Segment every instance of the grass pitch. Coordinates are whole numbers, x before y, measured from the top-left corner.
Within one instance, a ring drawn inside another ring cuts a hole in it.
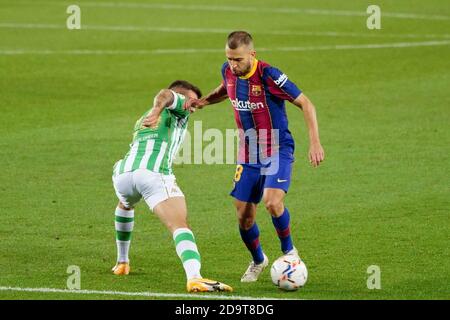
[[[366,29],[366,1],[293,1],[235,1],[173,1],[169,4],[135,0],[80,2],[82,30],[66,30],[68,1],[23,1],[1,0],[0,5],[0,209],[0,286],[27,288],[65,288],[70,264],[81,267],[81,289],[136,292],[186,293],[184,274],[169,234],[143,204],[137,206],[131,253],[132,275],[118,278],[109,273],[115,261],[114,210],[117,201],[111,183],[112,165],[127,152],[134,122],[151,104],[155,93],[175,79],[187,79],[199,85],[205,93],[219,85],[224,43],[229,30],[245,29],[253,33],[259,58],[284,70],[304,91],[317,107],[322,142],[327,158],[317,170],[310,167],[307,159],[308,141],[302,114],[294,105],[287,106],[291,130],[296,141],[294,175],[286,203],[291,212],[293,239],[309,269],[309,281],[303,289],[289,293],[278,291],[271,283],[268,269],[256,284],[242,284],[238,281],[251,259],[239,235],[230,195],[234,165],[179,165],[174,170],[187,199],[190,220],[202,257],[202,275],[229,283],[240,296],[312,299],[448,299],[450,295],[449,220],[450,137],[449,132],[450,8],[446,1],[378,1],[382,11],[382,30]],[[190,121],[202,121],[204,128],[236,128],[228,101],[194,114]],[[7,291],[0,291],[0,299],[62,299],[147,298],[141,297]],[[272,261],[280,255],[279,244],[268,214],[261,207],[257,214],[263,248]],[[367,289],[367,267],[377,264],[381,270],[381,290]],[[302,47],[295,50],[276,50],[281,47]],[[187,49],[214,49],[195,52]]]

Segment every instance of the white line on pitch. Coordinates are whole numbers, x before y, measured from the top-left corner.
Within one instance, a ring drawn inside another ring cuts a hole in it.
[[[450,38],[450,34],[387,34],[365,33],[344,32],[324,31],[287,31],[263,31],[261,32],[255,31],[251,33],[256,34],[272,35],[285,36],[312,36],[335,37],[350,37],[373,38]],[[109,25],[83,25],[82,30],[110,31],[129,32],[157,32],[180,33],[202,33],[223,34],[227,34],[232,31],[231,29],[209,28],[189,28],[167,27],[157,27],[135,26],[117,25],[119,26]],[[24,23],[4,22],[0,24],[0,28],[25,29],[54,29],[67,30],[66,26],[62,24],[44,24]]]
[[[0,49],[0,55],[147,55],[170,54],[184,54],[207,53],[222,53],[224,49],[215,49],[211,48],[199,49],[191,49],[182,48],[178,49],[165,49],[143,50],[87,50],[83,49],[75,50],[46,50],[24,49]],[[309,51],[332,50],[347,50],[370,49],[397,48],[423,47],[436,46],[441,46],[450,45],[450,40],[444,40],[440,41],[412,42],[387,43],[377,44],[367,44],[355,45],[351,44],[347,45],[330,45],[318,46],[265,48],[259,48],[257,52],[296,52]]]
[[[78,2],[77,4],[81,7],[126,8],[149,9],[202,11],[215,12],[219,11],[226,12],[251,13],[268,13],[293,14],[297,15],[301,14],[318,15],[347,16],[368,16],[364,9],[360,11],[348,10],[320,9],[309,8],[279,7],[274,8],[262,7],[234,6],[212,5],[197,5],[150,3],[134,3],[112,2]],[[438,15],[431,15],[412,13],[388,12],[382,11],[382,17],[405,19],[432,20],[450,20],[450,16]],[[30,4],[35,4],[40,5],[44,4],[53,5],[66,5],[56,2],[46,2],[40,3],[33,2]],[[29,1],[24,3],[30,3]]]
[[[81,294],[92,295],[92,294],[103,295],[126,296],[134,296],[158,298],[194,298],[207,299],[230,300],[304,300],[302,299],[284,299],[269,297],[255,297],[231,295],[223,295],[201,294],[183,294],[167,293],[145,292],[132,292],[112,291],[90,290],[74,290],[50,288],[30,288],[10,287],[0,286],[0,291],[28,292],[47,293]]]

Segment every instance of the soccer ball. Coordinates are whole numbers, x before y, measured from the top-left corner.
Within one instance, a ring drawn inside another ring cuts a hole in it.
[[[306,266],[298,257],[290,255],[286,255],[279,258],[272,264],[270,273],[271,275],[272,282],[282,290],[290,291],[294,291],[301,287],[306,283],[308,274]]]

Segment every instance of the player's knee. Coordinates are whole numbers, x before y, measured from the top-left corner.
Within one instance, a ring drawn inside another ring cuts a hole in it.
[[[283,211],[283,201],[276,199],[274,199],[269,197],[264,199],[264,205],[271,215],[276,216],[281,212],[279,211]]]

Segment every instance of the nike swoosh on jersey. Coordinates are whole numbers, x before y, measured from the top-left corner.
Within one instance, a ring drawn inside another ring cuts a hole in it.
[[[282,182],[286,182],[289,180],[280,180],[278,177],[277,182],[282,183]]]

